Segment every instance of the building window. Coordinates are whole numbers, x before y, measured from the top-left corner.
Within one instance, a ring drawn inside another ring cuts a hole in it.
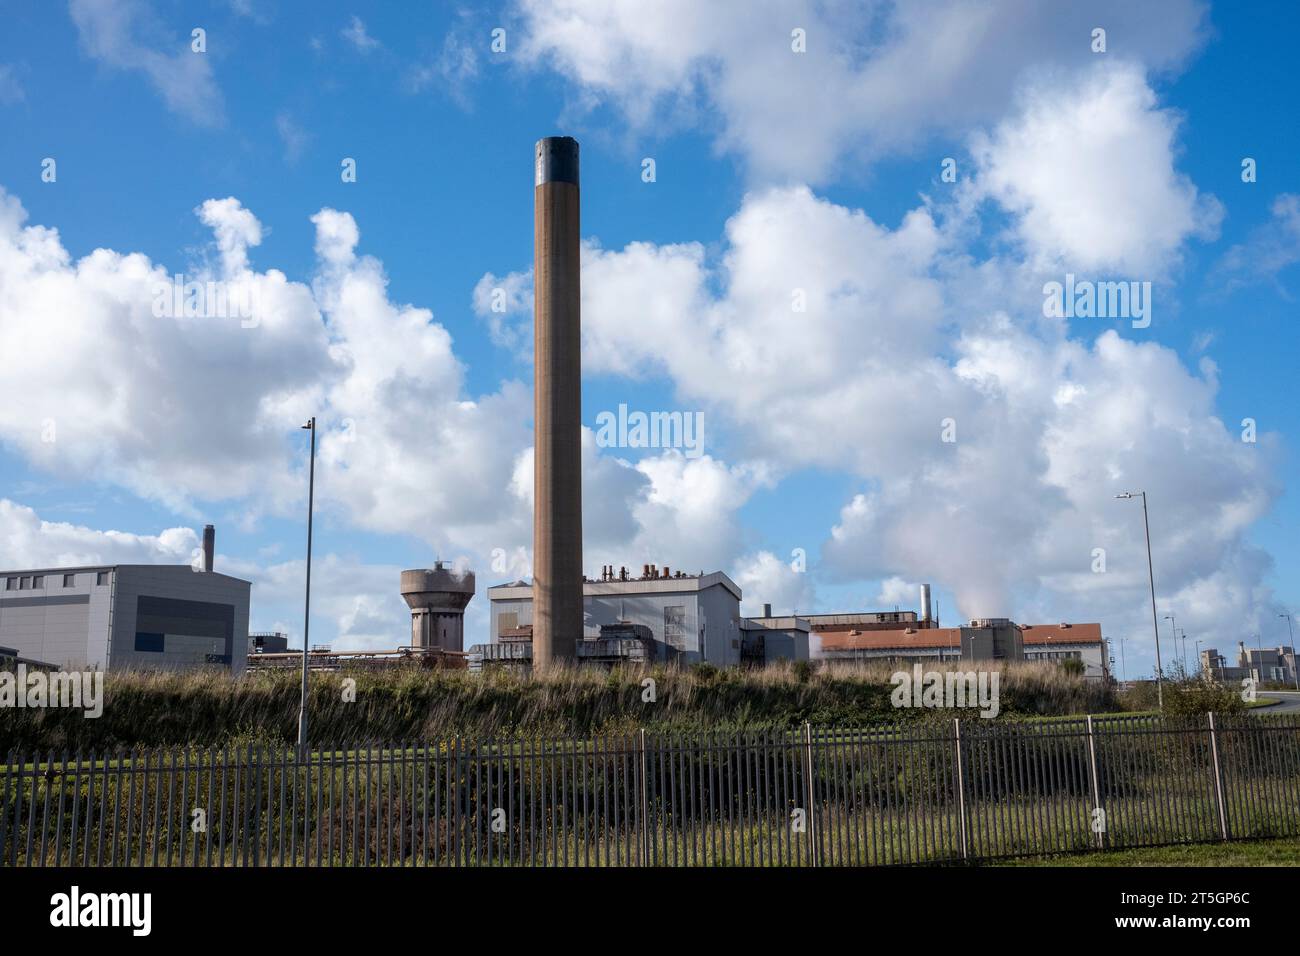
[[[44,581],[43,576],[33,576],[33,589],[40,589],[44,587]]]
[[[19,590],[24,590],[31,589],[31,578],[24,576],[20,578]]]
[[[71,587],[75,586],[76,574],[65,574],[63,577],[63,588]]]
[[[5,589],[8,591],[16,590],[18,586],[18,577],[8,577],[6,580],[6,584]]]
[[[105,571],[97,572],[96,583],[99,586],[107,586],[109,574]]]
[[[164,635],[160,633],[136,632],[134,648],[137,652],[144,652],[161,653],[164,649]]]

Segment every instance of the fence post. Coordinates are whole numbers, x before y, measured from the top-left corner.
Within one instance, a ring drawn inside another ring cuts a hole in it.
[[[1209,712],[1208,717],[1217,810],[1219,818],[1221,838],[1225,841],[1229,840],[1229,835],[1225,805],[1221,768],[1217,740],[1217,732],[1213,712]]]
[[[819,865],[819,859],[816,824],[816,816],[814,804],[812,737],[810,722],[805,721],[804,728],[805,775],[805,793],[807,828],[810,846],[810,864],[815,867]]]
[[[640,823],[640,866],[648,866],[649,854],[648,805],[648,787],[646,741],[646,729],[640,728],[638,735],[638,748],[640,775],[639,809]]]
[[[1094,831],[1098,849],[1104,848],[1106,830],[1105,813],[1101,803],[1099,780],[1092,715],[1087,715],[1086,722],[1090,773],[1093,802],[1092,827]],[[1101,811],[1102,829],[1096,830],[1096,814]]]
[[[959,828],[962,859],[968,859],[969,855],[967,823],[967,815],[965,802],[963,765],[960,726],[960,718],[953,718],[958,803],[960,827]]]

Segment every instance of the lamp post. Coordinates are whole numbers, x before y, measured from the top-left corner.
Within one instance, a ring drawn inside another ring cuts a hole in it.
[[[1297,661],[1292,624],[1292,615],[1289,613],[1280,613],[1278,617],[1283,617],[1287,619],[1288,623],[1288,630],[1292,654],[1293,672],[1293,677],[1295,681],[1296,689],[1300,692],[1300,661]]]
[[[1171,633],[1174,639],[1175,644],[1174,649],[1176,656],[1178,650],[1176,621],[1174,613],[1165,614],[1163,618],[1171,621]]]
[[[1201,656],[1200,645],[1202,640],[1197,638],[1195,642],[1196,646],[1196,657],[1198,664],[1198,673],[1204,680],[1204,668]]]
[[[1149,528],[1146,492],[1143,490],[1136,493],[1126,492],[1116,495],[1116,499],[1132,499],[1140,496],[1143,504],[1144,527],[1147,547],[1153,630],[1155,638],[1156,662],[1156,677],[1158,701],[1158,708],[1163,712],[1162,666],[1156,603],[1154,587],[1154,580]]]
[[[314,499],[314,463],[316,440],[316,420],[314,416],[301,428],[310,431],[309,497],[307,536],[306,575],[303,648],[301,683],[301,696],[298,737],[299,754],[305,758],[308,738],[308,720],[307,716],[310,603],[311,562]]]

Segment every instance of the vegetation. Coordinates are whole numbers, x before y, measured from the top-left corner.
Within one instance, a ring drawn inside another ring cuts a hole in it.
[[[1300,866],[1300,839],[1290,838],[1247,842],[1211,843],[1142,848],[1064,856],[1037,856],[1001,861],[992,865],[1015,866],[1126,867],[1141,866]]]
[[[1178,674],[1163,682],[1164,713],[1169,716],[1179,717],[1201,715],[1211,712],[1218,714],[1237,714],[1248,709],[1237,688],[1193,677]],[[1157,711],[1158,697],[1155,682],[1136,683],[1116,696],[1121,708],[1127,711]]]
[[[626,732],[642,727],[658,732],[796,727],[806,721],[816,726],[853,726],[973,713],[897,708],[890,701],[892,665],[883,662],[864,665],[775,665],[758,671],[711,667],[560,671],[532,678],[500,670],[486,673],[408,670],[312,675],[309,709],[312,740],[331,743],[359,741],[440,741],[450,737],[569,736]],[[135,745],[214,744],[248,742],[284,743],[296,740],[300,676],[294,671],[260,672],[237,679],[217,670],[198,672],[110,672],[105,679],[106,704],[101,718],[87,720],[79,709],[0,709],[0,742],[19,749],[98,749]],[[1014,664],[1000,668],[1000,718],[1096,713],[1116,710],[1112,689],[1051,664]],[[345,700],[345,678],[355,679],[355,702]],[[643,680],[654,679],[654,700],[650,702]]]

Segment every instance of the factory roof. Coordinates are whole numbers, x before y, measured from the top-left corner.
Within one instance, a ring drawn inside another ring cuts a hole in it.
[[[701,591],[714,586],[721,586],[730,592],[739,600],[742,596],[740,587],[723,572],[716,571],[705,574],[688,574],[677,576],[604,580],[586,580],[583,584],[583,596],[604,596],[630,594],[670,593],[688,591]],[[487,588],[490,600],[528,599],[532,597],[532,584],[524,581],[516,581]]]
[[[913,628],[889,630],[858,630],[853,627],[840,630],[818,630],[823,650],[858,650],[960,647],[961,628]]]
[[[1045,625],[1021,625],[1024,645],[1041,644],[1059,644],[1100,643],[1102,639],[1100,623],[1062,623]]]
[[[772,616],[770,617],[746,618],[741,620],[740,625],[741,630],[762,630],[766,629],[779,630],[785,630],[812,631],[808,620],[802,617],[794,616]]]
[[[203,571],[190,564],[131,564],[120,563],[112,564],[78,565],[49,567],[19,568],[8,570],[0,570],[0,579],[13,576],[52,575],[109,571],[153,571],[176,572],[182,570],[204,575],[221,577],[245,583],[251,583],[242,579],[216,571]]]
[[[874,650],[920,648],[957,648],[960,644],[962,627],[949,628],[911,628],[888,630],[860,630],[853,628],[819,631],[822,650]],[[1019,625],[1025,646],[1036,645],[1098,644],[1102,640],[1100,623],[1085,624]]]

